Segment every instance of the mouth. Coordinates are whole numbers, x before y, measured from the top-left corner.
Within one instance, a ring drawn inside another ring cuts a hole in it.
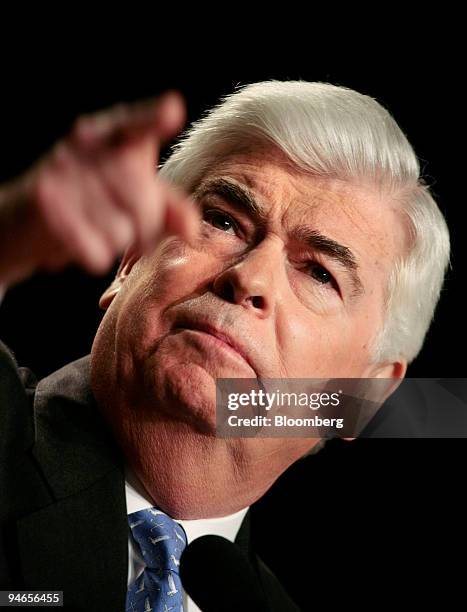
[[[207,323],[190,323],[192,322],[175,325],[174,330],[185,330],[200,334],[210,341],[214,343],[214,345],[231,353],[238,360],[239,358],[249,366],[254,371],[255,371],[245,350],[238,342],[227,333]]]

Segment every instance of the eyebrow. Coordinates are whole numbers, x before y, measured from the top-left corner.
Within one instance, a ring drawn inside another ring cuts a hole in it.
[[[353,285],[353,291],[352,295],[355,297],[364,294],[364,288],[362,283],[358,274],[358,265],[354,255],[350,249],[317,231],[305,226],[299,226],[292,231],[292,237],[308,246],[312,249],[324,254],[338,263],[350,277]]]
[[[195,199],[211,194],[214,194],[219,196],[253,218],[262,225],[266,225],[267,215],[265,208],[258,203],[250,189],[248,187],[224,178],[217,179],[212,179],[200,185],[195,191],[193,195]]]
[[[361,296],[365,291],[362,283],[358,274],[358,263],[352,251],[347,247],[307,226],[298,226],[291,231],[290,236],[295,240],[324,255],[333,260],[342,267],[350,278],[353,288],[352,297]],[[193,195],[196,199],[212,194],[217,195],[251,217],[262,227],[266,226],[267,218],[267,213],[264,207],[259,203],[250,189],[246,186],[224,178],[217,178],[202,183],[195,191]]]

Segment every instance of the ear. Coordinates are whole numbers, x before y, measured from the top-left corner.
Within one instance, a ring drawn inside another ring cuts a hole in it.
[[[400,360],[390,363],[380,363],[370,367],[365,376],[368,378],[375,378],[388,379],[388,384],[384,392],[381,404],[381,406],[398,387],[401,383],[405,375],[407,368],[407,361],[403,358],[398,359]],[[347,441],[351,441],[356,438],[342,438]]]
[[[407,361],[401,357],[399,360],[391,363],[380,363],[370,367],[369,370],[368,377],[373,378],[381,378],[396,379],[399,383],[404,378],[407,368]]]
[[[141,255],[140,251],[134,246],[130,246],[125,251],[115,277],[111,284],[104,292],[100,298],[99,305],[101,309],[106,310],[110,305],[115,297],[122,287],[135,263],[140,259]]]
[[[390,395],[395,392],[405,376],[407,369],[407,360],[401,356],[398,360],[390,363],[381,363],[371,366],[366,376],[369,378],[377,378],[388,379],[388,385],[382,397],[382,404],[386,401]]]

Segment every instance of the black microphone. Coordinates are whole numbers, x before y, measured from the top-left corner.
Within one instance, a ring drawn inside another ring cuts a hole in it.
[[[269,610],[264,594],[259,583],[259,579],[245,554],[234,544],[223,537],[212,535],[207,535],[196,539],[183,550],[180,562],[180,577],[184,588],[193,600],[203,612],[268,612]]]

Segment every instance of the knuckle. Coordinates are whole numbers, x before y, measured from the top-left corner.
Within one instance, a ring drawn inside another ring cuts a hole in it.
[[[59,172],[63,172],[69,170],[72,164],[74,158],[69,143],[64,140],[57,143],[53,148],[50,157],[50,164],[53,169]]]
[[[126,118],[130,110],[130,108],[129,104],[125,103],[119,103],[115,105],[110,109],[110,113],[114,119],[118,121]]]
[[[69,133],[69,137],[73,142],[80,141],[82,134],[88,130],[92,127],[93,119],[91,115],[83,115],[75,119],[73,123]]]

